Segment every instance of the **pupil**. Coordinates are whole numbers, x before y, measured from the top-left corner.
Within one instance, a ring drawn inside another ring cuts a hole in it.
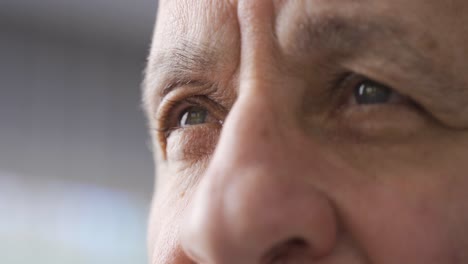
[[[188,126],[201,124],[205,123],[205,122],[207,118],[207,112],[205,109],[198,107],[192,107],[187,110],[183,114],[180,122],[180,126],[185,127],[183,126]]]
[[[358,104],[379,104],[389,102],[391,94],[391,90],[387,87],[383,85],[373,82],[369,81],[365,81],[358,86],[355,91],[355,97]]]

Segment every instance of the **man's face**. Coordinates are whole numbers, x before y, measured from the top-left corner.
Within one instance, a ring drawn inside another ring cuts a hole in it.
[[[152,263],[244,263],[312,263],[347,264],[362,263],[395,264],[468,263],[468,2],[462,0],[440,1],[412,0],[325,0],[163,0],[160,4],[158,21],[148,67],[144,100],[151,126],[157,166],[157,182],[150,223],[149,244]]]

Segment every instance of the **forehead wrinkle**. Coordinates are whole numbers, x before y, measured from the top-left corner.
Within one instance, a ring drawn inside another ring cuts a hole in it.
[[[208,46],[201,43],[197,43],[186,39],[181,39],[176,46],[167,51],[160,58],[156,60],[157,67],[166,72],[171,72],[177,75],[185,73],[197,73],[206,71],[212,69],[215,63],[215,54]]]
[[[193,81],[198,82],[203,81],[204,77],[215,69],[217,61],[216,52],[207,45],[189,40],[185,38],[179,38],[174,46],[164,50],[159,51],[150,57],[145,74],[143,86],[144,92],[143,105],[147,109],[156,105],[152,99],[160,99],[177,85]]]
[[[223,50],[223,45],[234,45],[239,40],[228,34],[233,28],[229,21],[236,17],[236,1],[206,0],[213,8],[202,8],[203,5],[195,4],[190,1],[165,1],[165,8],[170,15],[159,17],[155,33],[150,54],[146,68],[143,84],[143,106],[147,113],[154,112],[165,93],[171,85],[174,88],[187,83],[211,83],[220,78],[220,74],[225,74],[233,65],[231,57],[233,50]],[[169,25],[164,28],[160,25]],[[214,24],[212,20],[219,21]],[[210,38],[206,38],[208,34]]]

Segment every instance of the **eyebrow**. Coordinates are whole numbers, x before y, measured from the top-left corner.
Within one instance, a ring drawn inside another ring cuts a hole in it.
[[[209,46],[184,39],[180,39],[175,46],[168,50],[159,52],[150,62],[146,74],[146,79],[151,83],[156,75],[162,75],[166,79],[164,87],[158,89],[158,96],[163,97],[169,93],[179,85],[195,85],[201,83],[201,80],[195,80],[195,77],[205,75],[216,67],[218,57],[214,50],[209,48]]]
[[[318,52],[332,54],[336,58],[343,58],[362,55],[363,53],[376,52],[377,41],[382,41],[385,52],[380,52],[377,57],[386,57],[388,61],[398,66],[401,70],[411,72],[420,76],[427,76],[433,73],[432,67],[433,61],[401,38],[408,33],[390,21],[386,21],[381,18],[373,20],[369,19],[351,18],[335,15],[321,16],[306,16],[293,30],[292,44],[291,50],[300,57]],[[145,84],[150,83],[156,75],[166,76],[166,85],[158,89],[158,96],[163,97],[179,85],[184,84],[198,82],[193,80],[195,76],[205,75],[216,66],[218,57],[215,51],[207,45],[181,38],[177,42],[174,47],[159,52],[150,62],[145,78]]]
[[[376,58],[379,64],[369,66],[379,72],[386,71],[380,67],[392,67],[396,69],[394,74],[398,74],[410,86],[400,87],[402,92],[416,100],[428,111],[437,111],[441,114],[450,115],[468,111],[468,90],[463,81],[455,76],[449,67],[438,67],[435,54],[431,51],[439,45],[437,40],[427,32],[412,32],[405,28],[397,21],[386,18],[352,18],[340,16],[321,16],[313,17],[309,16],[296,26],[292,36],[295,45],[292,45],[292,52],[298,56],[315,53],[327,53],[342,61],[350,59],[365,57]],[[418,42],[412,42],[416,37]],[[468,115],[465,120],[468,124]]]
[[[292,39],[294,44],[291,48],[293,52],[301,56],[318,52],[332,54],[342,60],[347,58],[361,56],[366,53],[375,53],[376,57],[383,57],[395,63],[404,70],[420,70],[424,75],[432,69],[430,67],[433,63],[432,59],[425,54],[419,49],[412,46],[410,42],[404,39],[410,34],[403,28],[394,21],[382,18],[374,18],[348,17],[337,15],[320,15],[318,16],[308,16],[298,23],[293,31]],[[427,36],[427,42],[435,42]]]
[[[417,79],[421,85],[417,87],[411,87],[411,93],[416,92],[420,94],[427,93],[429,89],[433,94],[443,94],[447,92],[447,87],[453,86],[450,73],[436,67],[433,54],[423,47],[417,46],[410,40],[416,37],[420,39],[417,44],[436,45],[437,41],[425,32],[419,32],[413,33],[402,26],[396,21],[381,17],[374,18],[348,17],[336,15],[322,16],[307,16],[292,30],[291,37],[293,45],[290,45],[291,53],[300,58],[312,54],[329,54],[335,61],[350,61],[364,57],[377,59],[380,64],[374,67],[379,72],[386,70],[378,66],[396,69],[400,75],[412,79]]]
[[[453,86],[449,75],[434,68],[434,62],[430,55],[413,45],[406,38],[411,34],[406,29],[399,26],[397,22],[383,18],[354,18],[336,15],[305,16],[289,33],[291,46],[287,46],[291,52],[300,58],[315,53],[330,54],[338,61],[369,55],[385,63],[385,67],[390,65],[414,79],[418,78],[421,83],[420,87],[411,87],[411,93],[427,93],[429,89],[432,98],[438,94],[447,93],[447,87]],[[156,98],[161,99],[173,90],[182,85],[194,85],[207,84],[206,76],[216,68],[220,55],[211,45],[180,38],[171,48],[159,51],[149,62],[144,81],[145,100],[149,100]],[[426,42],[435,42],[428,35]],[[155,82],[160,80],[165,80],[159,84]],[[147,101],[144,104],[156,103]],[[453,96],[458,92],[452,91]]]

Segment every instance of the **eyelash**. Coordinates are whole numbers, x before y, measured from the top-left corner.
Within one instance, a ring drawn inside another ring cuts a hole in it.
[[[157,120],[158,126],[157,132],[161,133],[167,138],[173,130],[180,129],[178,125],[180,119],[186,110],[192,107],[197,106],[207,109],[210,114],[213,114],[215,107],[224,112],[223,108],[207,95],[199,95],[190,97],[178,99],[166,99],[162,104]]]
[[[207,109],[210,114],[213,114],[215,108],[222,108],[217,102],[206,95],[198,95],[185,98],[165,99],[158,112],[157,122],[158,126],[157,132],[161,133],[166,139],[173,130],[180,129],[178,124],[180,119],[185,111],[191,107],[198,106]],[[394,93],[401,94],[390,86],[353,72],[347,72],[334,74],[326,84],[327,97],[332,99],[334,107],[339,111],[348,104],[348,99],[353,95],[353,91],[356,86],[365,81],[371,81],[390,88]],[[401,95],[407,100],[404,101],[411,104],[410,106],[417,106],[414,101]],[[227,110],[223,108],[223,112],[227,113]]]
[[[388,88],[396,95],[404,99],[404,103],[406,103],[412,107],[417,107],[417,104],[410,98],[400,92],[391,86],[384,83],[380,81],[376,81],[363,75],[352,72],[347,72],[335,75],[328,84],[331,89],[326,89],[330,91],[329,96],[336,96],[338,101],[334,104],[338,106],[337,108],[339,109],[347,106],[349,102],[349,98],[353,96],[354,89],[359,85],[365,82],[369,82],[377,84]],[[374,107],[377,105],[373,105]]]
[[[157,132],[164,134],[166,138],[173,130],[177,128],[177,127],[172,126],[174,116],[178,118],[180,114],[174,115],[170,113],[173,112],[182,105],[187,103],[186,100],[179,101],[177,100],[167,99],[160,105],[162,105],[161,109],[158,111],[159,113],[157,120],[158,128],[157,127]],[[184,109],[188,109],[185,106]]]

